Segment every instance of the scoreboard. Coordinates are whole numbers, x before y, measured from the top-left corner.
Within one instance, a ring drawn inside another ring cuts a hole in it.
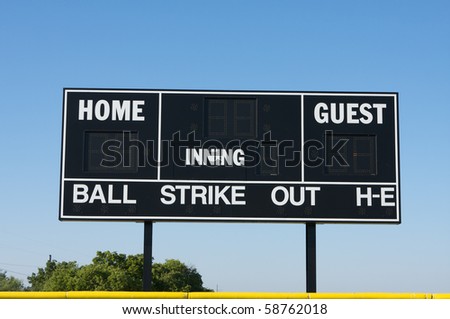
[[[138,90],[106,89],[64,89],[60,206],[59,219],[64,220],[91,220],[249,222],[400,223],[399,147],[398,140],[398,93],[227,91]]]

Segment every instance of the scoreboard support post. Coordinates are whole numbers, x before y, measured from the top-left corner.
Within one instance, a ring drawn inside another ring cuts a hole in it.
[[[149,221],[144,223],[144,254],[143,259],[144,257],[143,274],[143,291],[151,291],[152,285],[152,252],[153,230],[153,221]]]
[[[317,293],[317,278],[316,255],[316,223],[306,223],[306,293]]]

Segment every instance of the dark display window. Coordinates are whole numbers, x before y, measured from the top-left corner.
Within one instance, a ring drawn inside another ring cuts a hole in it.
[[[138,134],[135,132],[85,132],[84,137],[84,172],[137,172],[138,166],[138,155],[141,150],[139,149],[137,141]]]
[[[227,99],[210,98],[206,99],[205,108],[205,119],[206,133],[207,137],[216,138],[252,138],[256,137],[256,99]]]
[[[325,173],[329,175],[362,176],[372,176],[377,175],[377,149],[376,145],[377,141],[376,135],[361,135],[331,134],[325,137],[328,142],[328,147],[342,144],[338,151],[338,154],[334,154],[334,159],[329,155],[325,162]],[[343,158],[344,164],[342,161]]]

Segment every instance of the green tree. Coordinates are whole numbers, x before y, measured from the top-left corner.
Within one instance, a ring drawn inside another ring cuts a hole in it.
[[[38,268],[38,269],[37,273],[32,273],[32,275],[28,277],[28,281],[29,281],[31,285],[30,290],[33,291],[44,291],[44,286],[46,282],[51,276],[54,270],[56,269],[57,265],[57,261],[55,260],[50,260],[52,261],[47,261],[46,264],[45,268]]]
[[[97,253],[91,264],[79,267],[76,262],[66,262],[48,261],[45,268],[39,268],[37,273],[33,273],[28,279],[31,285],[30,289],[34,291],[67,291],[71,290],[92,291],[138,291],[142,290],[143,261],[143,254],[131,255],[120,254],[116,252],[105,251]],[[201,276],[194,267],[189,267],[178,260],[170,259],[163,263],[154,263],[152,271],[153,283],[153,291],[210,291],[204,287]]]
[[[23,282],[18,279],[14,277],[6,275],[6,272],[0,272],[0,291],[23,291],[24,289]]]
[[[75,290],[76,285],[78,280],[78,272],[79,268],[76,262],[73,261],[69,262],[61,262],[57,264],[50,277],[46,280],[42,289],[44,291],[66,291]]]
[[[97,256],[93,260],[92,264],[82,267],[79,272],[79,277],[78,284],[76,288],[78,290],[122,291],[135,291],[142,290],[142,283],[143,259],[142,255],[131,255],[119,254],[115,252],[105,251],[107,252],[97,252]]]
[[[27,278],[31,285],[30,290],[33,291],[61,291],[74,290],[77,279],[77,275],[79,267],[76,262],[57,262],[56,260],[47,261],[45,268],[38,268],[38,272],[31,275]]]
[[[185,292],[196,291],[212,291],[202,286],[204,285],[201,276],[194,267],[189,267],[178,260],[173,259],[169,259],[162,263],[154,263],[152,272],[153,278],[153,285],[152,290],[157,291],[181,291]]]

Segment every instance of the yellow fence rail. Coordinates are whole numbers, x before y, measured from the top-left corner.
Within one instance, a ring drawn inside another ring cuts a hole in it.
[[[0,292],[0,299],[450,299],[450,293],[446,294],[424,293],[327,293],[282,293],[260,292],[163,292],[117,292],[95,291],[69,291],[67,292]]]

